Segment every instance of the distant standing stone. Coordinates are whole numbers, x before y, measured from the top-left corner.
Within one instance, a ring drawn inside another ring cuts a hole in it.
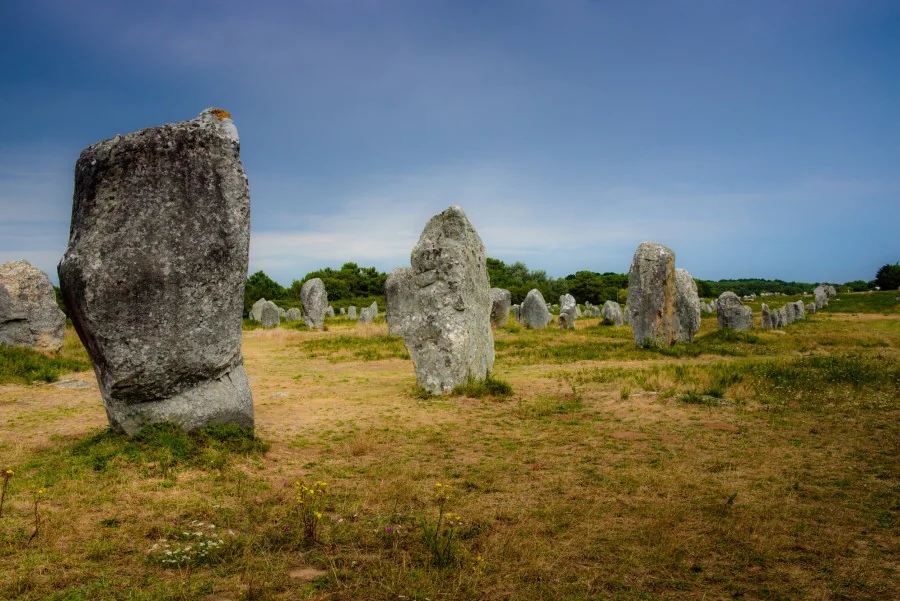
[[[328,305],[327,294],[324,284],[320,278],[313,278],[303,283],[300,292],[300,299],[302,304],[304,321],[309,329],[322,329],[324,322],[326,309]]]
[[[552,316],[548,310],[546,303],[540,291],[535,288],[529,291],[520,307],[520,313],[522,322],[526,327],[534,329],[544,329],[552,319]]]
[[[360,312],[359,317],[359,322],[364,323],[372,323],[375,317],[372,313],[371,307],[363,307]]]
[[[560,297],[559,322],[559,326],[562,328],[574,329],[577,305],[574,297],[570,294],[565,294]],[[563,318],[564,313],[566,317]]]
[[[339,309],[340,316],[341,315],[346,315],[347,312],[345,307],[344,309],[343,307]]]
[[[624,316],[620,304],[614,301],[608,300],[604,304],[600,314],[605,325],[620,326],[624,324]],[[597,307],[592,307],[592,309],[597,309]]]
[[[373,301],[369,308],[370,314],[373,320],[378,317],[379,313],[379,309],[377,303],[377,301]]]
[[[264,328],[273,328],[279,326],[281,318],[277,309],[279,308],[270,302],[264,305],[260,311],[260,321]]]
[[[722,293],[716,302],[717,308],[717,316],[719,329],[724,330],[728,329],[741,331],[750,329],[752,326],[752,310],[743,304],[740,298],[733,292],[727,291]]]
[[[774,329],[775,325],[773,323],[772,315],[770,314],[770,310],[768,304],[763,303],[761,309],[761,318],[760,327],[763,329]]]
[[[289,322],[293,322],[300,321],[302,317],[302,314],[299,308],[291,308],[286,311],[285,321]]]
[[[482,381],[489,375],[494,363],[494,345],[491,327],[492,297],[486,264],[486,253],[482,241],[460,207],[452,206],[429,220],[411,254],[411,268],[398,268],[388,276],[385,288],[386,316],[390,334],[402,336],[413,361],[418,385],[433,395],[445,393],[469,380]],[[508,317],[508,307],[503,314]]]
[[[357,318],[357,310],[356,306],[350,306],[347,311],[348,318],[354,320],[358,319]]]
[[[675,307],[677,322],[677,341],[692,342],[695,335],[699,330],[701,322],[701,313],[700,302],[696,283],[688,271],[677,267],[675,273],[676,296]]]
[[[248,263],[250,198],[247,178],[240,161],[238,132],[227,112],[208,108],[194,120],[151,128],[94,144],[82,152],[75,167],[75,185],[69,246],[59,265],[60,286],[73,322],[93,362],[111,428],[132,435],[153,422],[174,422],[187,431],[222,422],[249,428],[254,424],[252,399],[241,352],[241,320]]]
[[[58,352],[63,344],[65,329],[65,315],[59,308],[56,301],[56,295],[47,274],[33,266],[24,260],[0,264],[0,345],[29,347],[42,352]]]
[[[261,321],[261,311],[268,301],[264,298],[259,298],[253,305],[249,313],[249,318],[256,321]]]
[[[787,303],[784,308],[787,320],[787,324],[790,324],[794,322],[796,318],[796,306],[792,303]]]
[[[805,306],[805,310],[807,314],[814,314],[816,311],[816,305],[813,303],[807,303]]]
[[[490,293],[491,293],[492,305],[490,318],[492,326],[497,327],[503,327],[508,323],[511,303],[511,294],[509,290],[498,288],[491,288]]]
[[[324,315],[326,318],[331,317],[331,318],[335,317],[335,312],[333,307],[332,306],[328,306],[325,310]]]
[[[649,242],[642,242],[637,249],[630,265],[627,304],[627,309],[630,313],[635,343],[641,345],[668,346],[675,342],[678,334],[678,319],[676,313],[675,255],[672,250],[660,244]]]
[[[785,308],[781,307],[776,311],[777,317],[778,327],[784,327],[790,324],[789,317]]]

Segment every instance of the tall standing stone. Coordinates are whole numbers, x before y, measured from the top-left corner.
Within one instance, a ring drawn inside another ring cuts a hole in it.
[[[497,327],[503,327],[508,323],[511,303],[511,294],[509,290],[498,288],[491,288],[490,293],[491,293],[492,305],[490,318],[492,326]]]
[[[274,328],[279,326],[281,320],[281,316],[277,306],[273,302],[269,301],[263,305],[259,312],[260,317],[259,320],[264,328]]]
[[[531,289],[520,306],[520,315],[522,323],[528,328],[537,329],[544,329],[552,320],[552,316],[548,310],[546,303],[540,291],[536,289]]]
[[[356,320],[358,316],[357,315],[357,310],[356,306],[350,306],[348,309],[347,314],[348,318],[352,320]]]
[[[817,310],[823,308],[828,305],[828,296],[826,288],[823,284],[814,289],[814,299],[815,305]]]
[[[605,325],[620,326],[624,324],[624,316],[620,304],[614,301],[607,300],[600,311],[600,315]],[[592,310],[597,308],[592,306]]]
[[[761,318],[760,327],[763,329],[773,329],[776,327],[773,321],[768,304],[763,303],[761,309]]]
[[[795,309],[795,319],[800,320],[805,320],[806,316],[805,315],[805,308],[804,304],[802,300],[794,301]]]
[[[669,346],[676,340],[678,331],[678,321],[675,309],[676,294],[675,273],[675,255],[672,250],[660,244],[649,242],[642,242],[637,249],[630,266],[627,302],[626,306],[630,316],[635,343],[641,345]]]
[[[386,316],[390,334],[402,336],[413,361],[418,385],[433,395],[445,393],[470,380],[485,380],[494,364],[494,347],[491,326],[492,299],[486,264],[486,253],[482,241],[460,207],[452,206],[429,220],[411,254],[411,268],[399,268],[389,275],[385,286]]]
[[[559,315],[559,326],[564,329],[574,329],[577,305],[574,297],[570,294],[561,295],[559,300],[560,304]]]
[[[24,260],[0,264],[0,345],[29,347],[42,352],[58,352],[63,345],[65,329],[65,315],[59,308],[56,301],[56,295],[47,274],[33,266]]]
[[[328,306],[327,293],[324,284],[320,278],[313,278],[303,283],[300,292],[300,298],[302,306],[304,320],[308,328],[313,329],[322,329],[325,317],[325,312]]]
[[[69,245],[59,265],[60,286],[71,318],[93,362],[111,429],[132,434],[155,422],[174,422],[187,431],[220,422],[250,428],[254,424],[252,399],[241,352],[241,320],[250,235],[248,181],[240,161],[238,132],[227,112],[208,108],[194,120],[147,129],[101,142],[84,149],[76,164],[74,197]]]
[[[731,291],[727,291],[722,293],[716,302],[718,325],[720,330],[749,330],[752,326],[752,312],[751,308],[744,305],[739,297]]]
[[[696,283],[688,271],[677,267],[675,273],[676,296],[675,308],[678,327],[676,340],[684,342],[692,342],[695,335],[699,330],[701,322],[701,312],[699,295]]]
[[[813,303],[807,303],[805,306],[805,313],[808,314],[814,314],[816,311],[816,305]]]

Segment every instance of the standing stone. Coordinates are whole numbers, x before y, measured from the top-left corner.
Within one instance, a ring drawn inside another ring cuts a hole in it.
[[[371,307],[363,307],[360,311],[359,318],[359,322],[364,323],[372,323],[374,320],[374,316],[372,313]]]
[[[347,313],[346,308],[341,307],[339,310],[340,315],[345,316]]]
[[[802,300],[798,300],[793,303],[795,308],[794,312],[795,316],[795,320],[805,320],[805,308],[804,304]]]
[[[349,306],[347,314],[349,319],[354,320],[358,319],[357,318],[357,310],[356,306]]]
[[[259,298],[253,305],[249,313],[249,318],[256,321],[261,321],[261,311],[268,301],[264,298]]]
[[[600,317],[602,316],[602,312],[600,307],[596,306],[592,306],[590,309],[590,316],[593,317]],[[621,308],[620,311],[621,313]]]
[[[711,305],[704,302],[700,303],[700,309],[702,314],[711,314],[713,311]]]
[[[24,260],[0,264],[0,345],[19,346],[29,347],[42,352],[58,352],[63,344],[65,329],[65,314],[58,308],[55,292],[47,275]]]
[[[827,296],[829,297],[833,297],[837,296],[837,292],[833,285],[825,285],[825,291]]]
[[[813,303],[807,303],[805,306],[805,312],[808,314],[814,314],[816,311],[816,305]]]
[[[285,321],[289,322],[293,322],[300,321],[302,317],[302,314],[299,308],[291,308],[286,311]]]
[[[560,297],[559,322],[559,326],[564,329],[574,329],[577,305],[574,298],[571,294],[565,294]]]
[[[281,319],[278,309],[272,302],[267,302],[260,311],[260,321],[264,328],[273,328],[279,326]]]
[[[604,304],[600,314],[605,325],[620,326],[624,324],[624,316],[620,304],[614,301],[607,300]]]
[[[629,273],[628,294],[626,307],[630,314],[635,344],[640,345],[669,346],[676,340],[678,332],[678,319],[676,314],[675,253],[670,249],[654,242],[642,242],[634,254]]]
[[[101,142],[84,149],[76,164],[74,197],[69,245],[58,267],[61,289],[71,318],[93,362],[111,428],[132,435],[153,422],[173,422],[188,431],[218,422],[253,428],[253,404],[241,353],[241,320],[250,236],[248,181],[240,161],[238,133],[229,115],[219,109],[207,109],[194,120],[147,129]]]
[[[777,310],[778,327],[785,327],[791,323],[789,317],[785,308],[781,306],[781,308]]]
[[[787,324],[790,324],[794,322],[796,318],[796,307],[793,303],[789,303],[784,306],[785,313],[787,317]]]
[[[303,283],[300,292],[300,299],[302,304],[304,321],[309,329],[322,329],[324,323],[325,313],[327,306],[327,293],[324,284],[320,278],[313,278]]]
[[[727,291],[722,293],[716,302],[718,325],[720,330],[749,330],[752,326],[752,311],[750,307],[744,306],[740,298],[733,292]]]
[[[763,302],[761,310],[761,318],[760,327],[763,329],[773,329],[776,327],[773,321],[768,305]]]
[[[286,318],[287,311],[283,308],[276,305],[276,309],[278,312],[281,320],[285,320]]]
[[[583,315],[582,308],[581,310],[580,306],[576,305],[575,312],[575,317],[577,318],[581,318]]]
[[[543,329],[552,320],[552,316],[548,310],[546,303],[540,291],[536,289],[532,289],[528,293],[520,308],[521,321],[526,327],[534,329]]]
[[[445,393],[470,380],[482,381],[489,375],[494,363],[494,345],[491,327],[492,297],[486,264],[486,253],[482,241],[460,207],[452,206],[429,220],[411,254],[411,268],[398,268],[388,276],[385,289],[386,315],[390,334],[402,336],[413,361],[418,385],[433,395]]]
[[[327,318],[331,318],[335,317],[335,312],[333,307],[332,306],[328,306],[325,310],[324,315]]]
[[[521,323],[521,320],[520,305],[518,304],[511,306],[511,311],[514,317],[516,323]]]
[[[378,317],[379,311],[377,303],[377,301],[373,301],[372,305],[370,305],[369,310],[370,315],[372,319],[373,320]]]
[[[692,342],[695,335],[699,330],[701,322],[701,313],[700,302],[696,283],[688,271],[677,267],[675,273],[675,282],[676,290],[675,309],[677,321],[677,333],[676,340],[683,342]]]
[[[828,305],[828,296],[825,285],[820,285],[814,289],[814,294],[816,310],[821,309]]]
[[[511,298],[511,294],[509,290],[498,288],[491,288],[490,293],[491,293],[492,305],[490,318],[492,326],[497,327],[504,327],[508,322],[510,312]]]

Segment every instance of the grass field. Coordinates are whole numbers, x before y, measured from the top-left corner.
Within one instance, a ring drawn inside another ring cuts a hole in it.
[[[74,361],[48,376],[21,376],[26,362],[11,362],[0,388],[0,469],[7,469],[0,521],[0,599],[204,599],[214,601],[246,599],[624,599],[900,599],[900,312],[897,292],[843,294],[823,311],[778,332],[718,333],[714,317],[705,317],[696,343],[659,350],[634,348],[629,328],[605,327],[590,319],[578,321],[575,331],[532,331],[513,325],[495,332],[497,357],[491,386],[464,388],[445,398],[421,398],[405,347],[380,323],[364,325],[335,318],[324,333],[298,328],[245,330],[244,352],[256,406],[256,437],[223,427],[188,436],[163,426],[131,440],[110,434],[94,377],[70,331],[65,353]],[[793,296],[766,300],[777,308]]]

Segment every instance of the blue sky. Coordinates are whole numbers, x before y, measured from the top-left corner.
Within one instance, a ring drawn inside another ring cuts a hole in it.
[[[251,271],[262,269],[284,285],[314,269],[352,261],[386,270],[405,264],[427,218],[454,203],[463,206],[492,256],[560,276],[582,270],[626,272],[636,245],[650,239],[674,248],[677,264],[701,278],[758,277],[831,282],[873,278],[878,266],[900,260],[900,7],[896,1],[587,1],[565,0],[234,2],[90,2],[29,1],[5,7],[0,37],[0,262],[25,258],[52,275],[67,243],[75,160],[84,147],[119,133],[192,118],[207,106],[219,106],[233,113],[251,186]]]

